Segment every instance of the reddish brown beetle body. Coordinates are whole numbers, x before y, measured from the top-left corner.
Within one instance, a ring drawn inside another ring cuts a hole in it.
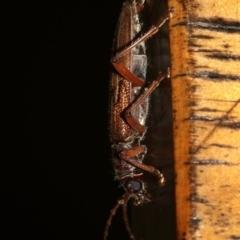
[[[132,135],[134,131],[126,122],[120,115],[124,112],[122,111],[127,108],[130,104],[136,97],[133,92],[134,88],[129,80],[127,80],[122,76],[117,73],[112,73],[110,85],[110,92],[112,93],[110,101],[110,136],[113,141],[124,142]],[[137,19],[135,21],[135,26],[133,26],[133,16],[137,16],[136,10],[136,6],[127,2],[123,4],[123,8],[121,14],[119,18],[119,28],[117,32],[116,41],[116,49],[120,49],[124,47],[131,42],[134,36],[136,36],[138,28],[140,28],[140,23],[136,23]],[[116,64],[120,63],[124,65],[132,72],[134,68],[139,68],[133,58],[137,54],[143,66],[142,68],[145,72],[142,75],[144,80],[146,75],[146,66],[147,62],[144,44],[142,42],[141,47],[142,54],[140,55],[138,50],[132,49],[121,56],[116,60]],[[111,63],[115,64],[114,59]],[[136,92],[137,90],[135,85]]]
[[[134,1],[124,3],[119,19],[117,32],[115,42],[115,46],[118,51],[114,58],[110,61],[116,70],[111,76],[110,87],[110,135],[112,143],[113,162],[115,174],[115,178],[119,180],[125,191],[122,197],[112,210],[108,219],[104,233],[104,240],[107,238],[109,226],[111,225],[112,218],[115,214],[119,206],[122,205],[125,225],[131,239],[135,239],[132,233],[128,222],[127,211],[127,203],[130,198],[134,198],[134,205],[139,205],[150,201],[150,197],[145,188],[145,184],[141,179],[144,170],[154,174],[158,179],[160,185],[164,183],[164,178],[158,170],[151,166],[146,165],[142,163],[147,150],[146,146],[140,144],[145,134],[146,130],[145,124],[148,113],[148,97],[165,77],[169,77],[170,73],[169,69],[164,73],[159,75],[155,81],[146,89],[145,84],[147,65],[147,59],[144,41],[157,32],[159,28],[171,15],[173,9],[169,10],[165,17],[160,19],[157,25],[152,27],[147,33],[139,37],[142,28],[139,19],[138,13],[143,7],[143,2],[138,2]]]

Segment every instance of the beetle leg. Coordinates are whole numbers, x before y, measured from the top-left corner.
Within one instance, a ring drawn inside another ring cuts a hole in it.
[[[161,18],[159,20],[156,25],[154,25],[143,35],[124,49],[118,53],[116,55],[113,59],[112,61],[114,62],[121,56],[125,53],[133,48],[142,42],[147,40],[147,39],[151,37],[158,32],[160,27],[169,19],[171,18],[174,11],[174,8],[170,8],[165,15]]]
[[[144,86],[145,84],[145,82],[141,79],[136,76],[127,68],[121,63],[116,60],[112,60],[112,63],[113,65],[120,75],[122,75],[124,78],[125,79],[134,84],[137,86]]]
[[[130,105],[131,106],[127,108],[124,113],[125,117],[126,120],[131,127],[131,128],[140,133],[144,133],[146,131],[146,127],[145,127],[138,122],[132,115],[131,112],[136,108],[144,101],[148,98],[151,93],[157,88],[160,83],[165,77],[169,78],[170,76],[170,70],[169,67],[165,73],[159,73],[157,80],[153,81],[149,88],[141,95],[140,94],[139,98]]]
[[[142,1],[138,1],[137,4],[137,13],[141,12],[143,10],[144,6],[144,4],[145,0],[140,0]]]
[[[147,149],[145,145],[139,145],[141,146],[136,146],[129,149],[126,149],[120,152],[119,155],[121,159],[124,158],[130,158],[136,156],[140,154],[148,152],[147,151]]]
[[[149,165],[144,164],[140,162],[138,162],[132,159],[132,157],[133,157],[146,152],[146,146],[144,145],[139,145],[141,146],[132,147],[134,148],[124,150],[119,153],[120,158],[125,161],[138,168],[144,170],[153,174],[157,177],[159,181],[159,185],[163,185],[164,183],[164,179],[163,175],[160,171],[153,167]]]

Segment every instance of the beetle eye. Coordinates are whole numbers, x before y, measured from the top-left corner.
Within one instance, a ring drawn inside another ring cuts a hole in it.
[[[135,193],[139,192],[142,188],[142,182],[137,180],[130,180],[126,183],[127,189],[128,189],[132,191],[134,193]]]

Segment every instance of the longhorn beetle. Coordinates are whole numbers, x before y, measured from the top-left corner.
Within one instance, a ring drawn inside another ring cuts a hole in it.
[[[110,135],[112,143],[113,164],[116,178],[124,188],[125,192],[111,211],[107,221],[104,233],[104,240],[107,239],[109,229],[112,219],[120,205],[122,205],[123,217],[125,225],[131,239],[135,239],[131,231],[127,215],[127,204],[130,198],[134,198],[134,205],[140,205],[144,203],[150,202],[150,196],[146,191],[144,182],[141,179],[144,171],[150,172],[156,176],[160,185],[164,185],[164,178],[160,171],[151,166],[142,163],[144,156],[148,149],[140,143],[144,136],[146,131],[145,123],[148,113],[148,98],[154,90],[164,78],[170,78],[170,69],[163,73],[159,73],[157,79],[152,82],[149,87],[145,87],[147,60],[144,42],[153,35],[158,32],[159,28],[170,18],[174,10],[173,8],[169,9],[165,16],[162,18],[143,35],[139,37],[142,26],[139,21],[139,13],[142,9],[144,4],[144,0],[131,0],[124,2],[119,19],[115,42],[117,54],[110,60],[116,71],[112,73],[110,83]]]

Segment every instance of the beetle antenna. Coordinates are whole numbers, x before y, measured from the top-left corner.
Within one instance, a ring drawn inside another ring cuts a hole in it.
[[[129,195],[127,196],[126,197],[124,203],[122,206],[123,218],[126,228],[127,232],[128,232],[129,236],[132,240],[135,240],[135,238],[131,230],[129,223],[127,212],[127,204],[131,197],[134,197],[130,195]]]
[[[106,226],[104,232],[104,240],[106,240],[106,239],[108,235],[109,228],[111,225],[112,219],[120,205],[123,205],[125,200],[125,193],[122,198],[118,200],[116,204],[112,210],[111,209],[110,214],[106,223]]]
[[[123,217],[126,228],[129,235],[132,240],[135,240],[135,238],[133,235],[130,227],[128,218],[127,213],[127,204],[130,198],[136,198],[134,197],[136,196],[131,193],[126,193],[124,194],[123,194],[122,198],[118,200],[116,204],[112,210],[111,209],[110,214],[106,223],[106,225],[104,233],[104,238],[102,239],[106,240],[108,235],[109,230],[109,226],[110,228],[112,222],[112,218],[113,218],[117,211],[120,206],[121,205],[122,205]]]

